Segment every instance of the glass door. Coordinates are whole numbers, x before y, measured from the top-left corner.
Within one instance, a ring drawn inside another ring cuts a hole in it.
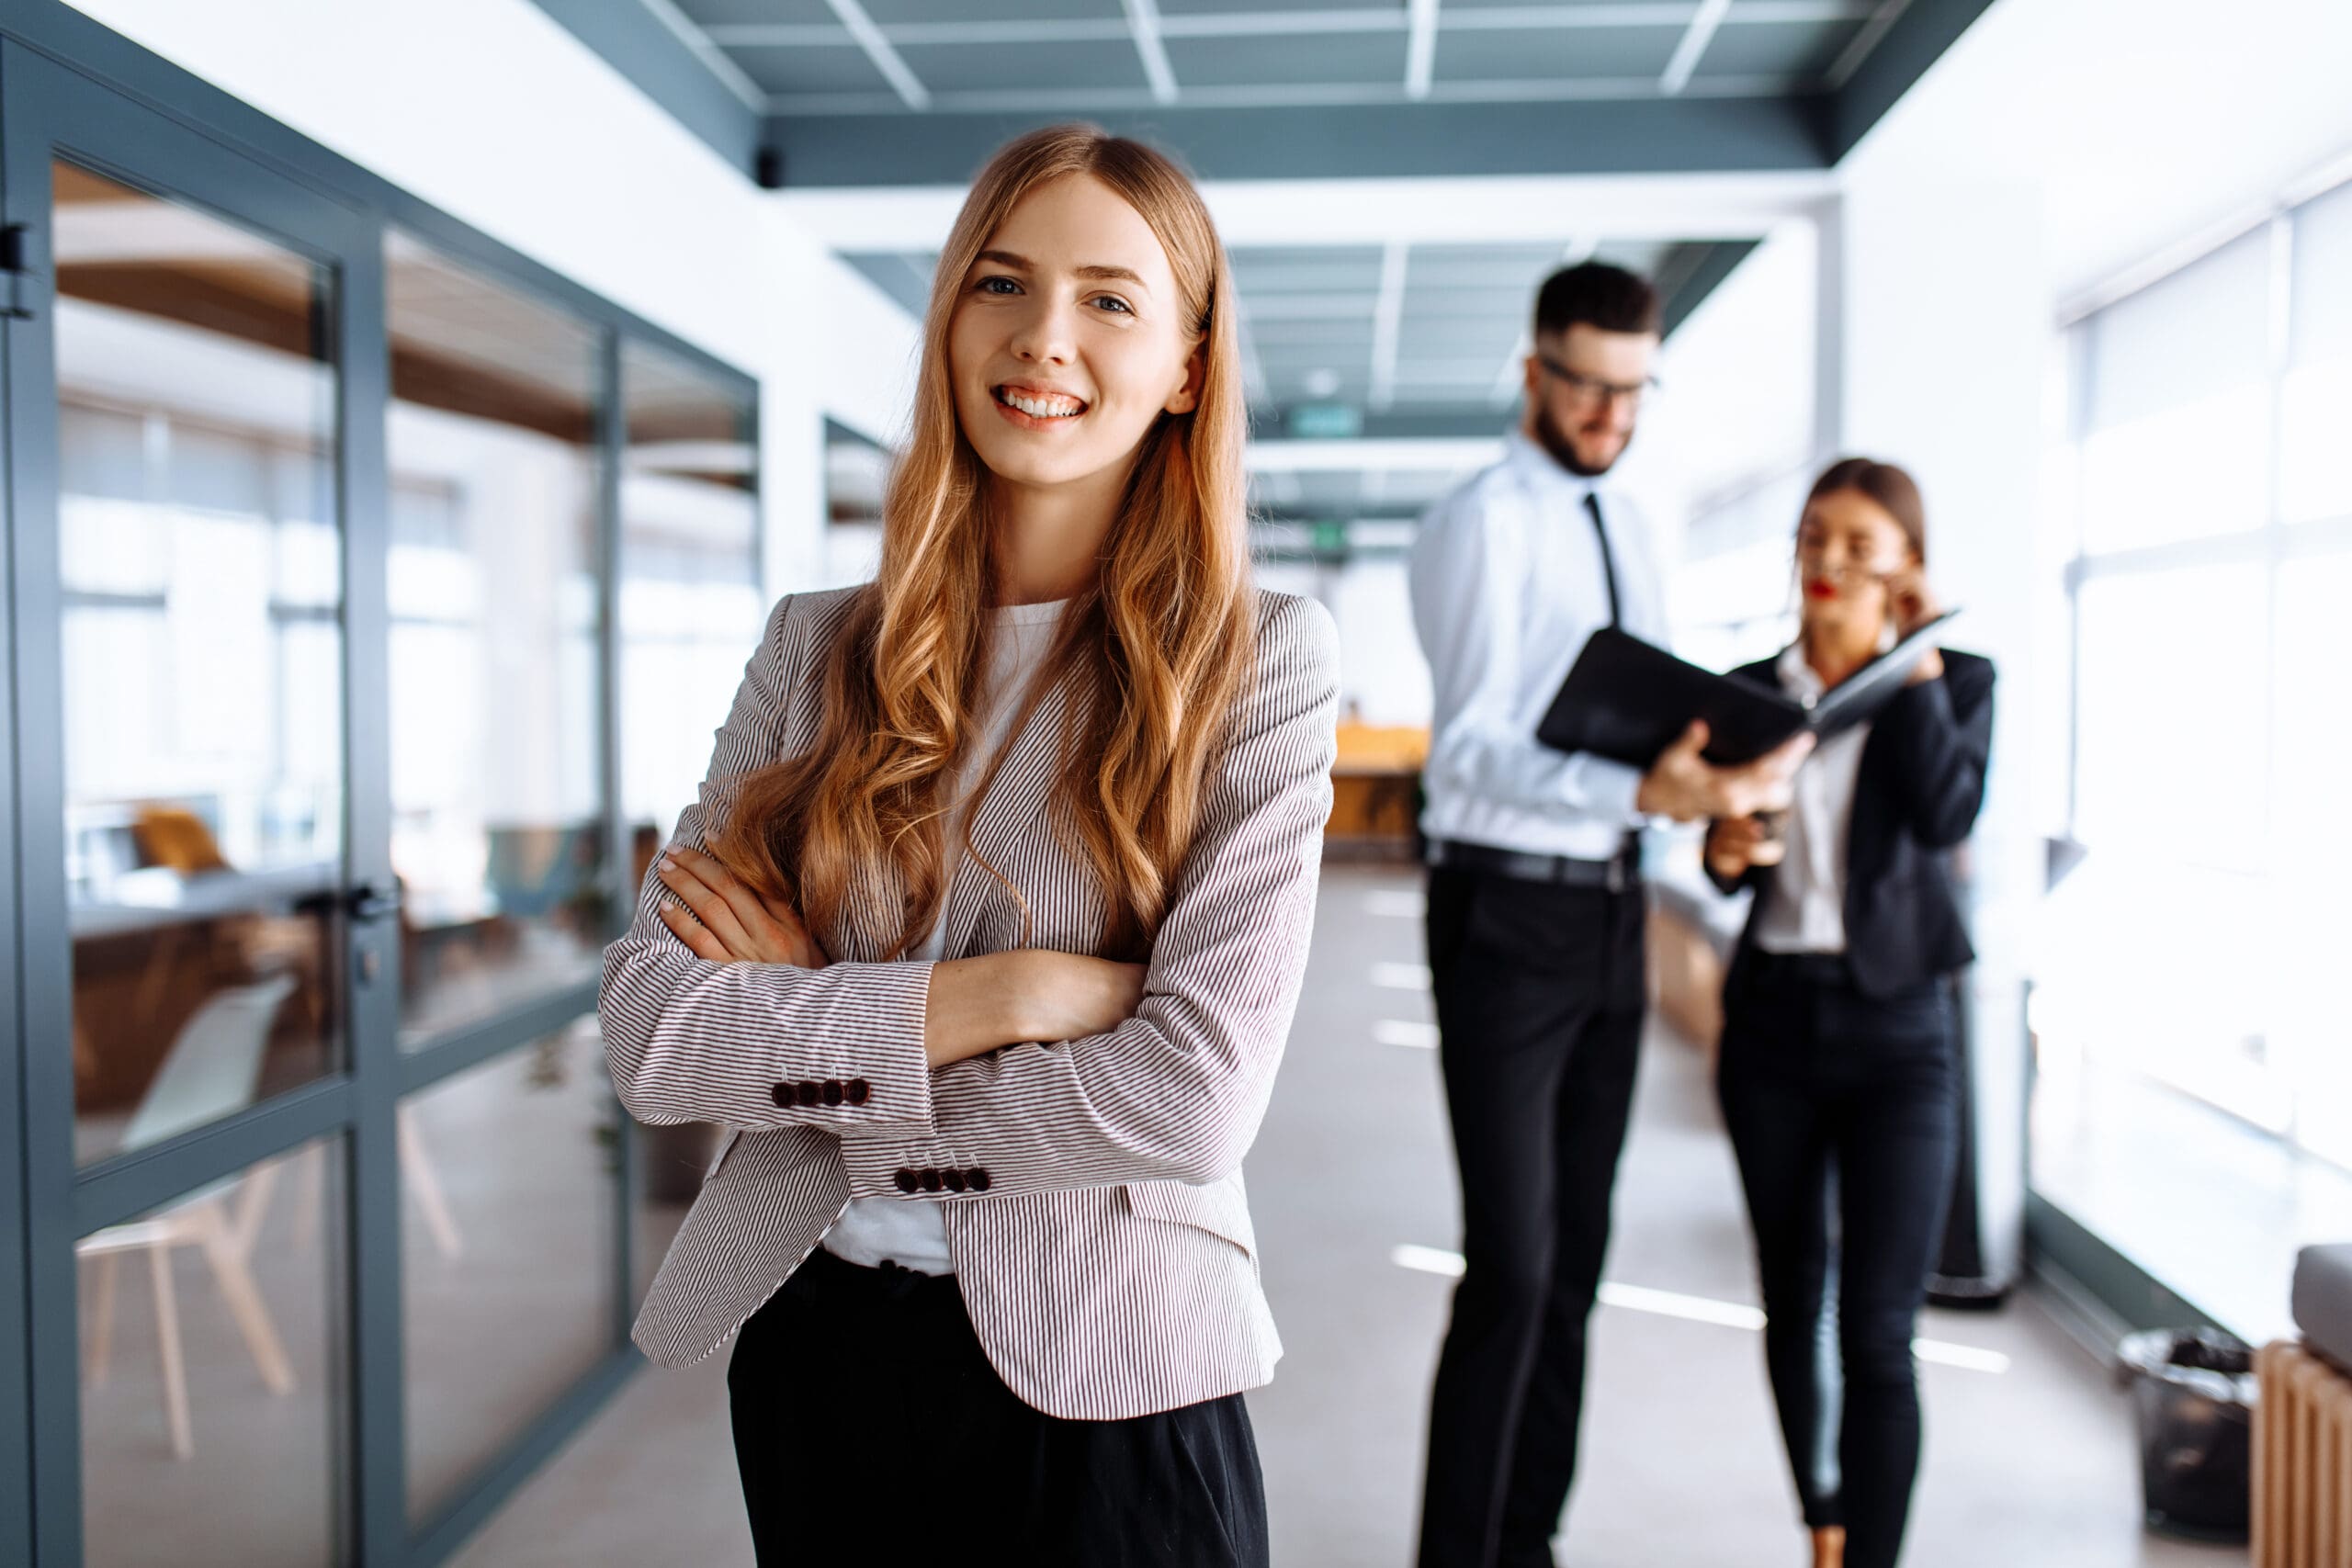
[[[639,1144],[605,1079],[594,1013],[602,947],[623,928],[645,867],[707,753],[761,619],[754,384],[573,284],[277,128],[222,131],[210,98],[133,69],[141,99],[106,85],[111,56],[62,62],[0,37],[0,413],[7,548],[0,551],[0,856],[19,896],[0,908],[0,1144],[21,1135],[24,1158],[0,1157],[0,1562],[46,1568],[182,1562],[424,1568],[447,1559],[640,1363],[625,1337],[636,1298],[704,1168],[701,1127]]]
[[[380,438],[353,440],[354,378],[383,376],[340,353],[379,290],[368,229],[351,209],[13,44],[1,58],[6,219],[21,265],[6,344],[20,979],[37,1562],[99,1565],[202,1560],[304,1566],[349,1560],[365,1502],[352,1483],[354,1380],[382,1358],[346,1331],[367,1280],[350,1164],[390,1156],[363,1109],[369,1061],[385,1055],[399,904],[386,862],[379,739],[353,728],[381,671],[380,586],[346,568],[370,546],[359,466],[380,463]]]

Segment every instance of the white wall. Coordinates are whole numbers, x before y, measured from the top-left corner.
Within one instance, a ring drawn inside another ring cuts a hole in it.
[[[2021,181],[2037,188],[2052,299],[2066,299],[2264,201],[2352,152],[2352,7],[2338,0],[1999,0],[1849,158],[1845,174],[1901,167],[1915,176]]]
[[[915,332],[902,310],[821,248],[795,220],[528,0],[421,0],[322,6],[314,0],[250,0],[190,6],[183,0],[76,0],[88,15],[308,136],[757,378],[763,385],[767,581],[774,592],[805,585],[824,526],[820,415],[879,436],[895,428]]]

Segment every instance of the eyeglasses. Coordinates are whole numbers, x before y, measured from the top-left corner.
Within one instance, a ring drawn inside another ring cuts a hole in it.
[[[1794,553],[1799,563],[1807,563],[1838,576],[1854,575],[1880,577],[1901,570],[1905,563],[1899,553],[1889,554],[1866,538],[1836,539],[1809,530],[1800,530],[1795,541]]]
[[[1533,356],[1544,370],[1561,380],[1570,390],[1584,400],[1605,403],[1621,398],[1630,406],[1638,408],[1646,398],[1654,396],[1660,390],[1660,382],[1654,377],[1636,383],[1614,383],[1573,369],[1538,350]]]

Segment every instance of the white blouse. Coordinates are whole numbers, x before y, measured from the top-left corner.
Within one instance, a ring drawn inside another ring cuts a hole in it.
[[[1794,801],[1783,826],[1784,856],[1759,894],[1765,901],[1755,930],[1758,947],[1777,953],[1843,953],[1847,945],[1843,914],[1853,803],[1860,764],[1871,726],[1863,722],[1819,744],[1793,776]],[[1802,643],[1792,644],[1780,658],[1775,671],[1784,691],[1804,702],[1818,701],[1827,688],[1804,659]]]
[[[958,796],[965,796],[1008,736],[1032,677],[1050,651],[1067,600],[996,609],[991,660],[978,706],[982,718],[974,744],[954,783]],[[955,1273],[940,1203],[909,1199],[870,1198],[853,1201],[820,1244],[824,1249],[851,1262],[872,1268],[887,1261],[930,1275]],[[937,923],[907,956],[913,961],[945,959],[944,922]],[[946,827],[946,843],[960,844],[964,821],[975,802],[962,797]]]

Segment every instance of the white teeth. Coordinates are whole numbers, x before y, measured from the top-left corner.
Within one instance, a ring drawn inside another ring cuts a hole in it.
[[[1006,390],[1000,393],[1001,400],[1010,406],[1034,418],[1057,418],[1076,416],[1085,406],[1076,400],[1046,399]]]

